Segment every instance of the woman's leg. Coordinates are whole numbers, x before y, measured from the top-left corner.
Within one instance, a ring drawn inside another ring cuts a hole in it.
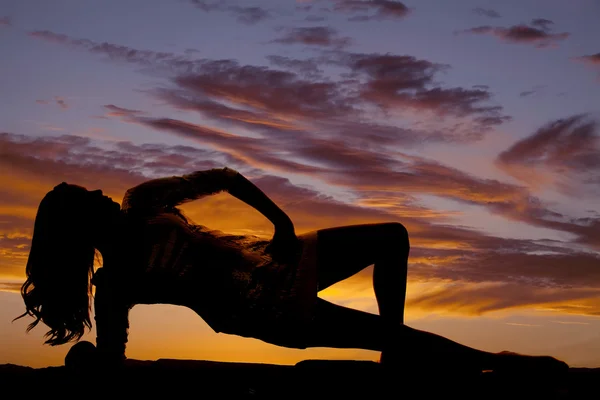
[[[500,355],[471,348],[434,334],[405,326],[403,317],[407,278],[407,260],[409,252],[409,242],[407,230],[400,223],[383,223],[340,227],[325,229],[318,232],[318,258],[317,262],[319,291],[326,288],[357,273],[370,265],[374,265],[373,284],[380,315],[376,315],[336,305],[318,298],[314,323],[308,337],[307,347],[356,348],[387,352],[393,357],[406,357],[415,360],[452,360],[454,365],[458,360],[464,365],[484,369],[493,369],[505,364],[512,365],[525,362],[534,362],[537,367],[542,367],[549,362],[553,365],[556,360],[549,357],[535,357]]]
[[[455,372],[490,370],[496,370],[506,372],[565,372],[569,367],[564,363],[548,356],[529,356],[512,353],[491,353],[469,347],[432,333],[415,329],[399,323],[392,327],[380,316],[348,308],[318,298],[314,322],[306,343],[307,347],[357,348],[382,352],[386,347],[384,337],[391,334],[395,339],[396,345],[392,355],[391,365],[398,365],[399,362],[418,371],[424,368],[430,369],[434,367],[451,369]]]
[[[395,343],[393,353],[408,361],[414,361],[420,359],[424,361],[433,357],[441,359],[459,359],[467,365],[475,365],[485,369],[490,367],[494,355],[462,345],[440,336],[427,332],[414,329],[400,323],[391,325],[380,316],[334,304],[319,298],[317,304],[314,322],[308,342],[306,347],[356,348],[377,351],[390,349],[384,337],[392,337]]]
[[[407,263],[410,245],[407,231],[401,223],[382,223],[376,224],[355,225],[325,229],[318,231],[318,278],[319,290],[322,290],[355,274],[373,264],[373,285],[380,315],[385,323],[392,325],[404,322],[404,312],[407,278]]]

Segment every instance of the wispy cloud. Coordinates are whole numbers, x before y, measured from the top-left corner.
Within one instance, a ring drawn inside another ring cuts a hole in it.
[[[517,142],[499,155],[496,164],[506,172],[534,187],[538,187],[548,184],[556,185],[557,189],[568,195],[578,196],[578,185],[588,185],[595,186],[600,182],[597,177],[600,173],[600,131],[598,122],[586,115],[581,114],[553,121],[540,128],[533,134]]]
[[[496,11],[492,9],[486,9],[478,7],[471,10],[476,14],[482,16],[484,16],[490,18],[501,18],[501,15]]]
[[[16,293],[20,293],[20,288],[21,290],[22,283],[14,282],[0,282],[0,291],[7,292]]]
[[[519,97],[527,97],[535,94],[540,92],[544,87],[545,89],[545,85],[539,85],[535,86],[530,89],[523,91],[519,93]]]
[[[565,307],[572,301],[591,301],[599,296],[600,276],[596,267],[600,259],[596,255],[527,240],[502,239],[461,227],[441,224],[441,219],[428,217],[434,213],[409,196],[397,198],[395,207],[389,207],[389,201],[373,192],[361,192],[361,181],[369,181],[358,177],[349,188],[363,194],[373,202],[357,204],[339,201],[312,188],[295,185],[288,179],[265,172],[260,165],[268,165],[268,171],[278,171],[272,166],[278,163],[280,172],[303,169],[307,173],[327,181],[329,176],[353,176],[357,171],[340,172],[354,162],[366,166],[393,162],[385,156],[366,153],[360,158],[344,153],[343,142],[330,143],[338,154],[329,168],[309,168],[305,165],[288,165],[277,158],[278,152],[263,141],[238,137],[230,133],[187,125],[171,120],[134,116],[138,123],[199,138],[198,145],[217,144],[222,150],[211,150],[187,146],[169,146],[158,144],[135,145],[129,142],[99,142],[86,138],[68,135],[39,138],[8,134],[1,134],[0,169],[11,167],[12,174],[0,196],[0,210],[10,210],[10,214],[0,215],[1,221],[11,217],[10,226],[14,229],[21,226],[21,233],[15,237],[0,231],[0,276],[18,276],[22,273],[35,210],[41,197],[57,183],[64,180],[91,188],[101,188],[117,199],[129,188],[148,178],[183,174],[192,171],[227,165],[243,171],[296,221],[299,232],[343,224],[394,221],[402,222],[409,228],[412,244],[409,276],[412,282],[447,282],[444,290],[427,292],[412,298],[409,304],[415,307],[471,314],[484,313],[507,308],[549,305]],[[202,223],[211,226],[224,220],[218,210],[237,209],[242,206],[227,197],[218,197],[185,209],[192,218],[202,218]],[[431,191],[435,187],[455,178],[447,168],[438,166],[445,174],[439,177],[423,175],[414,177],[412,191]],[[268,221],[250,218],[235,220],[235,228],[253,232],[269,232]],[[390,178],[411,189],[409,174]],[[14,220],[15,206],[29,210],[20,221]],[[365,285],[371,285],[370,270],[361,273]],[[591,304],[585,313],[599,313],[600,305]],[[403,164],[415,174],[425,174],[414,165]],[[502,188],[498,188],[495,197],[508,199],[512,195],[502,193]],[[474,200],[485,192],[480,188],[468,197]],[[28,191],[23,191],[23,182],[35,182]],[[477,182],[472,178],[464,187]],[[309,147],[298,152],[310,151]]]
[[[577,60],[594,65],[600,65],[600,53],[595,53],[597,54],[585,55],[577,58]]]
[[[97,53],[102,53],[114,60],[153,66],[174,75],[173,80],[180,88],[189,92],[190,97],[219,97],[245,107],[250,106],[278,114],[293,113],[295,118],[303,116],[313,119],[319,115],[328,119],[339,116],[364,118],[375,107],[386,112],[395,112],[409,108],[418,111],[456,118],[470,118],[471,128],[462,132],[473,140],[481,138],[482,132],[511,119],[502,114],[502,106],[490,104],[493,95],[486,89],[468,89],[460,87],[445,87],[436,83],[436,74],[450,67],[409,56],[399,56],[388,54],[350,53],[342,51],[331,51],[307,62],[345,68],[353,78],[334,81],[314,76],[301,77],[293,71],[276,70],[260,66],[242,65],[233,60],[192,59],[187,56],[139,50],[107,43],[100,44],[84,39],[73,39],[66,36],[45,31],[30,33],[35,37]],[[437,132],[428,138],[454,136]]]
[[[589,66],[595,69],[599,72],[598,75],[598,80],[600,83],[600,53],[595,53],[597,54],[591,54],[573,58],[574,61],[580,62]]]
[[[251,25],[256,24],[262,21],[273,18],[272,12],[262,7],[254,6],[243,6],[226,1],[188,0],[199,9],[207,13],[215,11],[226,12],[235,17],[239,23],[240,22]]]
[[[280,37],[272,41],[276,43],[289,44],[302,44],[312,46],[317,46],[339,48],[345,47],[351,44],[352,40],[350,37],[342,36],[333,28],[325,26],[318,26],[316,27],[303,27],[284,29],[285,33]]]
[[[568,321],[550,321],[550,322],[559,324],[568,325],[590,325],[590,323],[586,322]]]
[[[403,19],[413,11],[403,3],[399,1],[391,0],[333,0],[334,4],[334,10],[350,14],[349,21],[363,21],[389,19]]]
[[[40,99],[36,100],[36,103],[45,105],[46,104],[53,104],[51,103],[58,105],[61,109],[65,110],[69,108],[69,106],[64,98],[59,96],[53,96],[55,97],[51,100],[46,100]]]
[[[494,36],[506,42],[520,44],[531,44],[538,48],[556,47],[559,42],[567,39],[570,35],[568,32],[554,33],[549,30],[553,22],[545,19],[533,19],[529,25],[525,24],[514,25],[507,28],[506,27],[480,26],[464,30],[456,31],[455,34],[467,34],[490,35]]]
[[[110,117],[124,117],[144,114],[145,113],[139,110],[134,110],[120,107],[110,104],[104,106],[104,108],[108,111],[106,115]]]

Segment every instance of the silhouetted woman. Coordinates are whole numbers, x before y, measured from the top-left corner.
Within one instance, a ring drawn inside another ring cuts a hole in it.
[[[550,357],[533,357],[503,353],[495,354],[472,349],[436,335],[410,328],[403,321],[409,247],[408,231],[399,223],[385,223],[329,228],[296,236],[291,219],[254,184],[232,169],[223,168],[195,172],[187,175],[150,180],[126,191],[121,207],[99,190],[90,191],[73,184],[61,183],[43,198],[38,209],[22,293],[27,314],[36,319],[27,329],[33,328],[41,321],[50,328],[46,343],[55,346],[80,339],[86,327],[91,328],[90,309],[91,286],[96,285],[95,312],[98,354],[104,362],[122,362],[125,358],[129,310],[136,304],[164,303],[189,307],[202,317],[214,331],[260,339],[269,343],[292,348],[323,347],[368,349],[382,352],[381,363],[389,365],[420,362],[485,369],[533,367],[561,369],[567,365]],[[252,236],[233,236],[192,223],[177,208],[179,204],[224,191],[258,210],[274,224],[274,235],[271,242]],[[380,315],[372,314],[335,305],[317,297],[318,292],[357,273],[374,263],[373,284]],[[93,274],[95,250],[102,254],[103,267]]]

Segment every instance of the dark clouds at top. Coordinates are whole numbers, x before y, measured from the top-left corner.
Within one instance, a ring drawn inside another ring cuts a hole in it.
[[[356,53],[341,51],[327,51],[313,58],[301,60],[274,58],[278,66],[316,66],[310,70],[314,73],[321,66],[333,66],[347,71],[345,77],[335,81],[315,74],[309,74],[252,65],[241,65],[233,60],[194,59],[176,54],[135,49],[108,43],[97,43],[84,39],[73,39],[63,35],[45,31],[29,33],[34,37],[108,56],[112,60],[139,64],[165,70],[173,76],[172,81],[191,99],[208,99],[212,96],[221,97],[258,110],[310,118],[313,123],[318,115],[328,119],[344,116],[350,120],[363,120],[376,117],[385,122],[384,114],[373,114],[373,107],[385,112],[402,112],[408,110],[464,119],[469,122],[470,127],[458,132],[448,131],[424,135],[427,140],[460,141],[480,139],[485,131],[508,120],[508,116],[502,114],[502,106],[493,104],[491,91],[481,88],[444,87],[437,82],[436,75],[450,67],[413,57],[388,54]],[[414,137],[415,144],[419,142],[419,137]]]

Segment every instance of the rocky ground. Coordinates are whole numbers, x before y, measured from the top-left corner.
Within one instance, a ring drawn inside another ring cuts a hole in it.
[[[564,376],[539,376],[533,373],[527,375],[501,376],[489,372],[463,376],[454,375],[451,371],[433,371],[417,374],[396,370],[384,370],[378,363],[363,361],[327,361],[307,360],[292,366],[279,365],[160,359],[156,361],[128,360],[124,369],[103,372],[55,367],[36,369],[8,364],[0,365],[0,380],[4,393],[12,393],[19,398],[34,398],[42,395],[54,398],[100,398],[128,396],[155,398],[247,398],[308,399],[329,398],[390,398],[425,399],[429,398],[518,399],[579,399],[600,398],[600,369],[572,368]]]

